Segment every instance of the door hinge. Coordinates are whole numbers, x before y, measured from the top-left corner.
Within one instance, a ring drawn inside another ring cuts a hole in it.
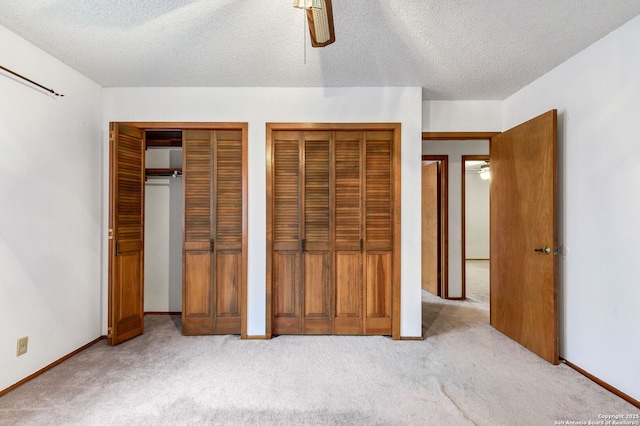
[[[210,251],[214,251],[215,247],[215,241],[216,240],[212,239],[210,241]]]
[[[112,240],[113,238],[113,229],[108,229],[108,240]]]
[[[109,339],[112,338],[112,328],[110,327],[108,327],[107,339],[108,337]]]
[[[111,144],[113,144],[115,139],[115,133],[114,131],[110,131],[110,134],[109,139]]]

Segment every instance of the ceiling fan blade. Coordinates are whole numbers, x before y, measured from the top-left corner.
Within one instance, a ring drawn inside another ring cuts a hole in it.
[[[307,15],[309,26],[312,47],[323,47],[335,42],[335,37],[332,6],[331,0],[322,0],[322,8],[320,9],[313,8],[307,9]]]

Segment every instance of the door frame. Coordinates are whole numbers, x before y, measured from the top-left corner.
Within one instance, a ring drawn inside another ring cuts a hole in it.
[[[422,132],[422,136],[421,141],[437,140],[454,141],[475,140],[485,140],[490,141],[492,137],[502,132]],[[450,298],[448,295],[448,242],[446,249],[447,263],[446,271],[447,275],[447,292],[443,293],[445,299],[459,300],[464,299],[465,295],[464,274],[464,260],[462,264],[463,277],[461,297]],[[448,184],[445,189],[447,194],[446,202],[448,207]],[[464,258],[464,244],[461,250]],[[448,238],[448,227],[447,229],[447,240]],[[447,221],[448,219],[448,213],[447,215]]]
[[[112,123],[121,124],[145,130],[240,130],[242,135],[242,144],[243,148],[242,159],[242,243],[241,266],[241,294],[242,300],[240,304],[241,310],[241,338],[247,339],[247,274],[248,258],[247,254],[248,250],[248,160],[248,123],[238,122],[156,122],[138,121],[132,122],[118,121],[108,123],[110,128]],[[107,309],[108,315],[108,322],[110,325],[112,318],[112,311],[111,300],[109,300]],[[107,291],[111,292],[111,277],[108,276],[109,290]],[[109,169],[109,181],[111,181],[113,171]],[[143,203],[143,218],[145,213]],[[107,274],[111,274],[110,268]]]
[[[490,156],[488,155],[462,155],[461,160],[461,242],[462,272],[461,277],[462,283],[461,290],[461,295],[462,299],[466,299],[466,165],[466,161],[490,161]]]
[[[448,189],[449,181],[448,177],[449,171],[449,155],[422,155],[422,161],[439,161],[438,174],[439,190],[437,195],[439,216],[437,233],[439,241],[437,245],[438,267],[439,265],[438,278],[438,294],[441,298],[448,299],[448,270],[449,266],[448,247],[449,222],[448,219],[449,210],[448,201],[449,193]]]
[[[401,243],[401,176],[400,157],[401,123],[279,123],[267,122],[266,127],[266,140],[267,148],[273,144],[273,131],[312,131],[316,130],[325,131],[391,131],[393,135],[392,168],[393,182],[393,202],[392,221],[393,243],[391,288],[392,310],[391,326],[393,340],[401,339],[400,329],[401,291],[401,259],[400,255]],[[271,150],[267,149],[266,156],[266,196],[267,200],[266,243],[266,277],[265,338],[270,339],[273,335],[272,323],[273,319],[273,237],[274,231],[273,216],[273,184],[272,180],[273,170],[273,160]]]

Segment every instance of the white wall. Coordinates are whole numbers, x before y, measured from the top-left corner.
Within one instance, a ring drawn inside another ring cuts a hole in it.
[[[265,183],[266,171],[265,143],[267,122],[400,122],[402,126],[401,155],[401,169],[403,207],[401,213],[401,336],[421,336],[420,263],[420,234],[414,231],[420,228],[420,185],[421,173],[420,150],[421,128],[421,87],[409,88],[108,88],[104,90],[104,109],[103,136],[105,153],[108,145],[108,121],[174,121],[249,122],[249,171],[248,328],[248,335],[264,335],[265,331],[266,189]],[[106,270],[103,276],[104,307],[106,310]],[[103,332],[106,332],[106,315],[103,315]],[[102,166],[106,171],[106,160]]]
[[[145,224],[144,281],[144,312],[180,312],[182,308],[182,233],[183,201],[182,197],[183,189],[181,176],[176,177],[148,178],[145,185]],[[182,149],[175,149],[158,148],[146,150],[146,168],[156,168],[181,167]]]
[[[508,128],[551,109],[558,109],[559,156],[560,226],[559,240],[562,245],[560,300],[561,356],[636,399],[640,399],[640,364],[637,357],[640,352],[640,322],[638,318],[640,295],[640,221],[637,214],[640,209],[640,147],[637,124],[640,116],[640,15],[504,101],[504,127]]]
[[[3,65],[65,95],[58,98],[0,71],[0,192],[0,388],[4,389],[100,336],[101,286],[101,236],[105,227],[101,215],[104,198],[101,172],[104,161],[102,149],[101,118],[102,88],[4,28],[0,26],[0,56]],[[28,353],[16,358],[17,338],[29,336]]]
[[[422,114],[422,128],[424,132],[483,132],[502,131],[502,101],[423,101]]]
[[[478,173],[466,173],[465,178],[465,251],[466,259],[489,259],[490,255],[490,242],[489,191],[490,181],[482,179]]]
[[[463,168],[462,155],[489,155],[489,143],[485,140],[457,141],[446,141],[428,140],[422,142],[422,154],[429,155],[448,155],[449,167],[449,192],[448,196],[449,204],[448,226],[449,230],[448,237],[449,256],[448,297],[457,298],[462,296],[462,193],[462,178]]]

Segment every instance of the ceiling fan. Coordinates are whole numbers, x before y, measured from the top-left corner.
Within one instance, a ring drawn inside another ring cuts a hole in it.
[[[475,174],[479,175],[481,179],[486,180],[490,179],[490,166],[489,161],[484,161],[482,162],[478,162],[478,164],[472,164],[466,169],[467,173]]]
[[[299,8],[306,9],[308,23],[311,39],[311,43],[312,47],[324,47],[334,42],[335,38],[332,7],[331,0],[294,0],[293,6]]]

